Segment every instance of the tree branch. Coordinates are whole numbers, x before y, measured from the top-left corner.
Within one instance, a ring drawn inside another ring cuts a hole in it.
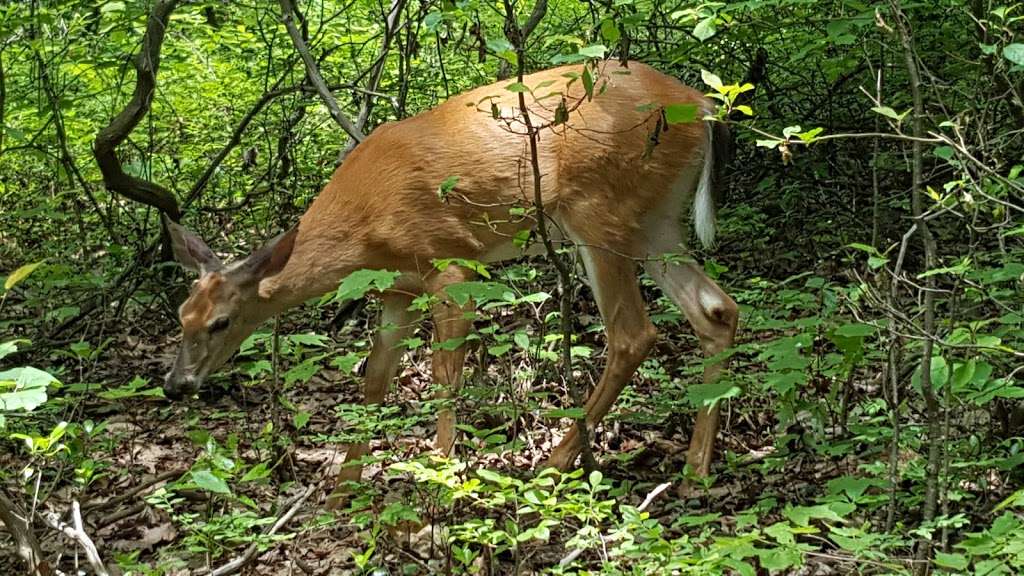
[[[160,52],[171,13],[177,5],[177,0],[158,0],[149,15],[140,51],[132,60],[136,71],[136,84],[129,104],[95,137],[93,152],[107,188],[128,198],[158,209],[176,221],[180,220],[181,213],[176,199],[171,191],[156,183],[127,174],[124,170],[116,150],[149,111],[155,88],[156,76],[159,68]]]
[[[355,140],[360,143],[365,139],[364,135],[341,110],[335,98],[320,73],[316,63],[312,57],[300,32],[296,26],[293,17],[295,10],[291,0],[278,0],[282,10],[281,19],[287,30],[297,51],[301,57],[305,66],[309,80],[316,88],[321,99],[328,109],[331,116],[339,126]]]
[[[8,498],[5,491],[0,488],[0,520],[5,526],[15,541],[17,554],[24,561],[28,568],[27,574],[44,576],[53,573],[43,557],[39,543],[29,526],[25,515],[12,500]]]

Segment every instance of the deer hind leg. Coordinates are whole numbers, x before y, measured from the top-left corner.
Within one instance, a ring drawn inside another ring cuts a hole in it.
[[[656,261],[648,261],[644,267],[666,295],[682,310],[698,337],[705,356],[714,356],[732,345],[737,325],[738,309],[735,302],[693,262],[679,264]],[[698,413],[686,460],[695,473],[700,476],[708,475],[713,457],[715,439],[719,426],[719,409],[717,405],[712,408],[702,408]],[[713,382],[722,370],[722,362],[705,367],[703,378],[705,383]]]
[[[412,296],[402,293],[386,293],[381,296],[382,308],[379,328],[373,339],[373,345],[367,361],[363,388],[365,405],[371,405],[383,402],[391,382],[397,374],[404,351],[400,343],[414,332],[419,313],[408,309],[412,301]],[[337,477],[336,493],[342,489],[346,481],[357,481],[361,478],[362,468],[361,459],[370,452],[368,442],[349,445],[345,460]],[[333,496],[327,501],[330,506],[338,505],[339,499]]]
[[[473,274],[463,269],[450,266],[430,282],[430,290],[439,299],[431,308],[434,326],[435,349],[432,353],[432,374],[434,383],[438,388],[435,399],[444,401],[437,413],[437,433],[435,448],[445,455],[450,455],[455,443],[455,412],[451,402],[461,388],[466,352],[465,340],[472,328],[475,307],[472,300],[460,306],[449,297],[444,288],[454,283],[471,280]]]
[[[471,302],[462,307],[450,301],[443,301],[431,307],[435,326],[435,341],[440,347],[434,350],[432,357],[432,372],[435,385],[439,386],[434,398],[446,402],[437,411],[437,435],[435,445],[436,449],[445,455],[450,455],[455,442],[455,412],[451,402],[461,388],[466,351],[464,340],[471,330],[474,307]],[[460,344],[456,347],[452,348],[456,343]]]
[[[608,352],[606,364],[598,384],[587,400],[585,408],[588,430],[598,424],[607,413],[640,364],[647,356],[656,339],[656,330],[648,318],[639,288],[635,261],[598,247],[581,245],[580,250],[598,307],[605,324]],[[574,425],[553,452],[546,465],[565,470],[572,466],[580,451],[579,428]]]

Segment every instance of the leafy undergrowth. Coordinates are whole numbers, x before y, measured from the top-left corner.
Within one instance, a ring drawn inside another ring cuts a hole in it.
[[[425,332],[410,338],[401,376],[384,406],[359,405],[358,375],[369,345],[363,315],[330,337],[308,331],[309,318],[281,327],[275,368],[273,334],[262,331],[246,342],[229,375],[214,379],[197,400],[168,403],[157,385],[166,352],[174,347],[167,337],[118,336],[95,348],[80,342],[52,365],[58,381],[45,384],[52,396],[32,413],[8,413],[3,468],[21,473],[21,501],[42,511],[65,512],[73,499],[81,502],[86,529],[111,564],[130,574],[188,574],[223,565],[255,546],[249,573],[500,574],[608,574],[911,573],[915,540],[925,534],[939,546],[932,568],[943,573],[1012,574],[1024,569],[1024,491],[1020,491],[1021,438],[997,436],[988,405],[1020,394],[998,359],[980,355],[946,359],[933,380],[955,397],[962,412],[948,426],[942,509],[935,522],[920,522],[926,460],[922,416],[911,402],[901,406],[901,441],[892,451],[893,429],[879,366],[885,360],[884,326],[853,319],[865,311],[866,284],[842,285],[808,273],[778,283],[754,278],[730,289],[743,308],[739,342],[728,354],[731,370],[715,384],[702,384],[695,340],[679,314],[649,286],[660,343],[597,432],[596,445],[601,471],[560,474],[539,467],[575,415],[551,365],[559,335],[538,318],[547,294],[534,291],[532,268],[510,267],[499,278],[472,289],[483,300],[458,408],[461,435],[454,459],[441,458],[431,450],[434,412]],[[693,409],[712,403],[724,406],[718,458],[711,478],[694,478],[684,465]],[[579,380],[596,380],[603,356],[600,320],[585,297],[580,305],[575,353]],[[324,506],[347,442],[367,440],[375,447],[360,483],[346,486],[341,507],[331,512]],[[1002,343],[1019,345],[1020,319],[1009,318],[987,332]],[[20,567],[13,553],[0,560],[0,570],[12,573]],[[48,552],[67,544],[52,536],[42,542]],[[68,571],[78,559],[69,552],[61,562]]]

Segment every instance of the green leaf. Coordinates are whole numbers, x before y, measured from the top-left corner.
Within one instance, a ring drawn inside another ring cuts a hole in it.
[[[948,161],[954,159],[955,152],[953,148],[949,146],[939,146],[933,149],[933,153],[935,156]]]
[[[443,20],[443,13],[435,10],[429,13],[424,17],[423,22],[427,29],[432,32],[436,30],[436,29]]]
[[[437,270],[442,272],[452,265],[456,265],[471,270],[485,279],[491,279],[491,274],[487,269],[485,264],[476,260],[461,258],[446,258],[444,259],[435,259],[432,263]]]
[[[872,335],[875,331],[875,327],[869,324],[857,323],[847,323],[835,329],[835,334],[843,337],[862,338]]]
[[[706,70],[702,69],[701,72],[701,76],[704,83],[713,88],[717,91],[721,91],[723,84],[720,78],[716,75]]]
[[[722,400],[739,396],[741,392],[740,388],[727,381],[720,381],[712,383],[694,385],[687,388],[687,396],[692,405],[698,408],[710,407],[715,405]]]
[[[305,427],[309,420],[311,416],[310,412],[301,411],[296,413],[293,417],[293,424],[296,430],[300,430]]]
[[[17,339],[9,341],[0,343],[0,361],[7,356],[16,352],[18,348],[16,347],[20,343],[26,343],[30,341],[23,339]]]
[[[871,110],[877,113],[897,121],[897,122],[901,122],[905,116],[910,112],[908,111],[900,114],[890,107],[886,106],[880,106],[878,107],[872,107]]]
[[[192,482],[201,489],[206,491],[221,494],[231,494],[230,489],[225,481],[208,470],[200,470],[191,472]]]
[[[600,28],[602,36],[609,44],[613,44],[617,43],[621,36],[619,29],[614,20],[609,18],[602,21]]]
[[[598,43],[597,45],[593,45],[579,48],[578,53],[586,58],[603,58],[607,51],[607,47]]]
[[[795,524],[799,526],[808,526],[810,521],[814,519],[826,520],[831,522],[842,523],[846,521],[839,512],[849,513],[852,509],[853,505],[845,504],[841,502],[834,502],[826,505],[808,506],[800,506],[787,508],[783,513],[788,518]]]
[[[515,299],[514,291],[506,285],[495,282],[486,282],[472,281],[452,284],[445,287],[445,291],[458,306],[464,306],[470,299],[474,300],[476,306],[481,306],[489,302],[498,301],[510,301]]]
[[[44,260],[41,261],[24,265],[18,268],[7,277],[4,283],[4,287],[5,291],[10,290],[21,281],[27,277],[41,265],[46,261]]]
[[[593,96],[594,83],[594,79],[588,67],[584,69],[582,77],[582,81],[584,86],[585,93],[589,101]]]
[[[665,106],[665,119],[670,124],[677,124],[694,122],[697,118],[698,106],[695,104],[671,104]]]
[[[341,302],[363,298],[367,292],[374,290],[382,291],[392,287],[395,281],[400,277],[402,273],[385,270],[378,270],[362,269],[353,272],[342,281],[334,297],[334,301]]]
[[[437,192],[438,196],[442,201],[446,201],[449,194],[453,191],[459,180],[459,176],[451,175],[446,177],[439,186]]]
[[[119,12],[125,10],[125,2],[119,1],[115,1],[113,2],[108,2],[101,6],[100,11],[102,13]]]
[[[1024,44],[1020,43],[1013,43],[1004,47],[1003,51],[1003,55],[1006,59],[1019,66],[1024,66]]]
[[[569,418],[574,420],[578,420],[586,416],[586,411],[582,408],[568,408],[564,409],[556,409],[543,412],[543,418]]]
[[[935,554],[935,564],[941,567],[948,568],[955,570],[963,570],[967,569],[969,563],[967,558],[961,554],[951,554],[938,551]]]
[[[0,409],[7,411],[21,410],[30,411],[47,401],[47,387],[52,384],[59,384],[58,380],[49,373],[30,366],[26,366],[0,372]]]
[[[718,32],[715,23],[715,17],[709,17],[698,22],[693,31],[693,35],[702,42],[711,38]]]
[[[524,350],[528,350],[530,347],[530,340],[528,335],[526,332],[518,331],[513,336],[513,340],[517,346]]]
[[[511,92],[518,93],[522,93],[529,92],[529,88],[524,84],[519,82],[509,84],[504,88]]]
[[[249,482],[263,479],[269,477],[271,471],[266,462],[260,462],[248,470],[246,474],[241,478],[241,482]]]

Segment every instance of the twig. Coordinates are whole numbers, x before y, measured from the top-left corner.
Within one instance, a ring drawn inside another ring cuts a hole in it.
[[[47,524],[79,544],[85,553],[90,565],[97,576],[109,576],[109,572],[101,559],[94,543],[84,530],[80,506],[78,500],[72,500],[72,526],[60,520],[58,515],[52,511],[41,515]]]
[[[647,495],[641,504],[637,508],[637,512],[642,512],[662,493],[670,487],[671,483],[666,482],[658,485]],[[577,559],[586,549],[577,547],[559,561],[559,566],[563,567],[568,565]]]
[[[220,567],[209,572],[207,576],[226,576],[234,573],[247,565],[255,559],[258,548],[258,543],[254,542],[247,548],[243,554]],[[315,490],[316,485],[310,485],[302,494],[295,499],[287,509],[264,535],[268,537],[273,535],[293,517],[301,506]]]
[[[125,492],[101,502],[92,503],[88,503],[84,506],[85,514],[87,515],[95,511],[118,505],[134,497],[148,488],[160,483],[182,475],[187,472],[188,468],[177,468],[163,473],[144,481]]]

